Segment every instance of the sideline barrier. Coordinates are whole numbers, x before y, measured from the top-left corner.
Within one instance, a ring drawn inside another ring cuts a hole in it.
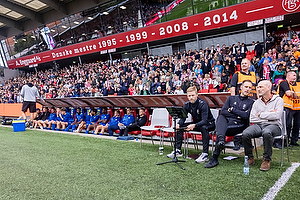
[[[98,97],[87,97],[65,98],[45,99],[45,103],[39,100],[36,101],[45,106],[50,107],[54,106],[55,107],[75,107],[73,108],[79,107],[83,108],[104,107],[110,107],[114,108],[123,107],[129,107],[136,108],[140,107],[151,108],[151,107],[156,108],[163,108],[167,106],[183,106],[187,99],[186,93],[183,95],[149,95],[145,96],[141,95],[135,96],[120,96]],[[204,93],[198,94],[199,97],[205,100],[208,104],[210,108],[222,108],[222,107],[226,100],[231,94],[227,92],[220,92],[218,93]]]
[[[0,116],[7,117],[17,117],[21,116],[22,103],[13,103],[11,104],[0,104]],[[36,107],[41,109],[42,107],[43,106],[38,103],[37,102]],[[28,110],[26,113],[26,116],[30,116],[30,114]]]

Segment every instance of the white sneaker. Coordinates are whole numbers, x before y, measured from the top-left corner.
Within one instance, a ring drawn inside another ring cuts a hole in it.
[[[181,151],[182,150],[176,149],[176,157],[182,157],[183,155]],[[166,156],[169,158],[174,158],[174,151],[171,152],[171,153]]]
[[[209,157],[207,153],[203,153],[194,161],[197,163],[206,163],[204,162],[209,161]]]

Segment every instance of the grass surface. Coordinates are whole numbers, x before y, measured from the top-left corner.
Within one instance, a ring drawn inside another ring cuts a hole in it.
[[[257,160],[257,164],[250,169],[250,176],[242,175],[243,161],[243,156],[233,161],[227,161],[220,159],[220,165],[212,169],[205,169],[202,164],[196,164],[193,159],[181,164],[187,169],[182,171],[175,163],[158,166],[154,163],[170,160],[164,156],[158,156],[158,145],[146,144],[140,150],[139,143],[69,135],[57,133],[29,130],[14,133],[11,128],[0,127],[0,199],[141,199],[252,199],[260,199],[277,180],[290,164],[286,162],[281,169],[280,164],[280,151],[275,150],[270,172],[259,172],[261,158]],[[299,199],[298,189],[300,177],[300,173],[298,169],[287,185],[278,195],[279,199]],[[291,148],[291,161],[299,161],[299,148]],[[169,152],[173,149],[169,146],[165,146],[165,152]],[[191,149],[189,153],[200,153]],[[220,158],[229,155],[223,153]],[[261,149],[258,154],[262,155]]]
[[[185,1],[176,6],[175,8],[170,11],[167,15],[162,17],[158,22],[162,22],[180,18],[192,15],[193,13],[193,8],[194,10],[194,14],[196,14],[208,11],[213,10],[224,7],[224,0],[185,0]],[[240,3],[250,1],[248,0],[226,0],[226,6],[229,6],[234,5]]]

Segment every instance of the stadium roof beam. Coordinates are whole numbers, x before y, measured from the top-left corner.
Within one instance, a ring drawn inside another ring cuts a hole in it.
[[[24,28],[22,24],[16,21],[9,18],[3,17],[5,16],[0,16],[0,21],[10,27],[12,27],[21,31],[24,31]]]
[[[17,12],[28,18],[37,22],[41,24],[43,24],[44,23],[42,15],[38,13],[33,11],[26,8],[13,3],[5,0],[0,0],[0,5],[1,5],[12,10]]]
[[[38,0],[46,4],[50,7],[66,15],[68,15],[67,7],[59,1],[57,0]]]

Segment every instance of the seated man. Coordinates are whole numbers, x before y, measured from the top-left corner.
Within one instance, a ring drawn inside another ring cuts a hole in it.
[[[35,113],[34,114],[35,117],[32,122],[33,122],[31,126],[29,127],[32,128],[36,128],[37,126],[37,122],[41,119],[42,115],[42,113],[39,108],[37,108]]]
[[[189,101],[184,104],[183,109],[186,114],[190,113],[194,121],[190,123],[185,123],[186,118],[180,119],[176,127],[178,129],[181,127],[186,127],[185,130],[190,131],[198,131],[202,133],[203,149],[203,153],[196,159],[196,163],[203,163],[209,160],[208,152],[209,148],[209,131],[215,130],[215,120],[206,101],[198,97],[197,87],[189,87],[187,90],[187,97]],[[176,149],[171,153],[166,156],[173,159],[175,151],[178,158],[182,156],[181,148],[183,139],[183,130],[178,130],[176,136]]]
[[[61,114],[61,108],[56,108],[55,120],[53,120],[53,122],[51,124],[51,130],[55,130],[56,126],[61,120],[62,119],[58,116]]]
[[[74,121],[70,124],[68,126],[64,131],[68,131],[71,129],[69,128],[73,128],[71,130],[72,133],[84,119],[84,115],[81,108],[77,108],[76,111],[75,117]]]
[[[66,111],[66,108],[62,108],[61,111],[61,113],[59,115],[60,120],[61,121],[57,122],[57,126],[56,130],[59,131],[60,131],[60,129],[64,130],[67,126],[73,122],[74,122],[74,120],[71,116],[69,112]]]
[[[99,131],[101,131],[100,134],[101,135],[105,134],[104,133],[104,131],[105,131],[109,128],[107,127],[118,125],[118,123],[119,123],[121,119],[120,116],[120,112],[119,110],[115,110],[114,115],[106,125],[98,125],[95,130],[95,133],[93,134],[97,135]],[[113,135],[114,134],[109,135],[112,137]]]
[[[52,122],[53,124],[56,120],[56,115],[55,108],[53,107],[51,108],[50,109],[50,114],[48,118],[43,122],[41,123],[44,128],[45,129],[50,130],[52,126]]]
[[[43,111],[40,121],[39,119],[35,127],[35,129],[38,125],[39,126],[41,130],[42,129],[44,128],[42,123],[47,120],[50,114],[50,112],[49,112],[47,107],[43,107]]]
[[[257,89],[257,93],[260,98],[255,101],[252,107],[250,115],[250,123],[254,123],[244,130],[242,135],[244,146],[245,155],[248,156],[249,167],[255,164],[253,154],[253,150],[251,138],[263,137],[264,152],[263,155],[263,161],[260,167],[260,171],[268,171],[270,168],[270,164],[272,153],[272,148],[274,137],[281,135],[282,124],[281,119],[283,112],[283,107],[284,103],[282,98],[277,95],[273,95],[271,92],[271,88],[272,86],[271,82],[267,80],[263,80],[258,83]]]
[[[83,129],[86,129],[86,132],[84,133],[88,134],[89,132],[90,131],[87,131],[91,129],[87,127],[92,126],[94,127],[99,118],[99,115],[97,115],[97,109],[92,109],[90,114],[89,121],[83,121],[80,123],[76,132],[80,133]]]
[[[110,119],[110,115],[111,114],[107,113],[107,108],[103,108],[102,111],[102,113],[99,118],[96,124],[91,124],[88,128],[88,130],[94,130],[92,129],[96,130],[92,133],[96,135],[97,135],[99,130],[102,130],[100,129],[96,132],[98,126],[105,126],[109,120]]]
[[[120,136],[122,136],[124,132],[124,137],[125,136],[128,136],[128,132],[139,130],[140,130],[140,127],[145,125],[147,121],[147,118],[145,114],[145,110],[144,108],[140,108],[139,111],[139,116],[138,114],[134,121],[135,122],[133,122],[127,126],[126,127],[125,129],[120,129],[119,137]]]
[[[219,164],[218,159],[220,152],[224,149],[225,145],[225,136],[233,136],[242,132],[245,128],[249,126],[249,119],[250,113],[254,100],[248,98],[252,88],[252,82],[249,80],[243,80],[241,87],[241,91],[240,95],[231,96],[227,99],[222,108],[221,113],[217,119],[216,128],[216,142],[217,146],[214,151],[212,158],[204,167],[207,168],[211,168],[216,166]]]
[[[118,129],[124,129],[130,124],[134,121],[134,116],[132,114],[132,110],[131,108],[127,108],[126,110],[126,114],[124,115],[122,119],[118,124],[114,125],[112,125],[108,126],[108,131],[110,136],[114,135],[113,134],[113,130],[114,131]]]

